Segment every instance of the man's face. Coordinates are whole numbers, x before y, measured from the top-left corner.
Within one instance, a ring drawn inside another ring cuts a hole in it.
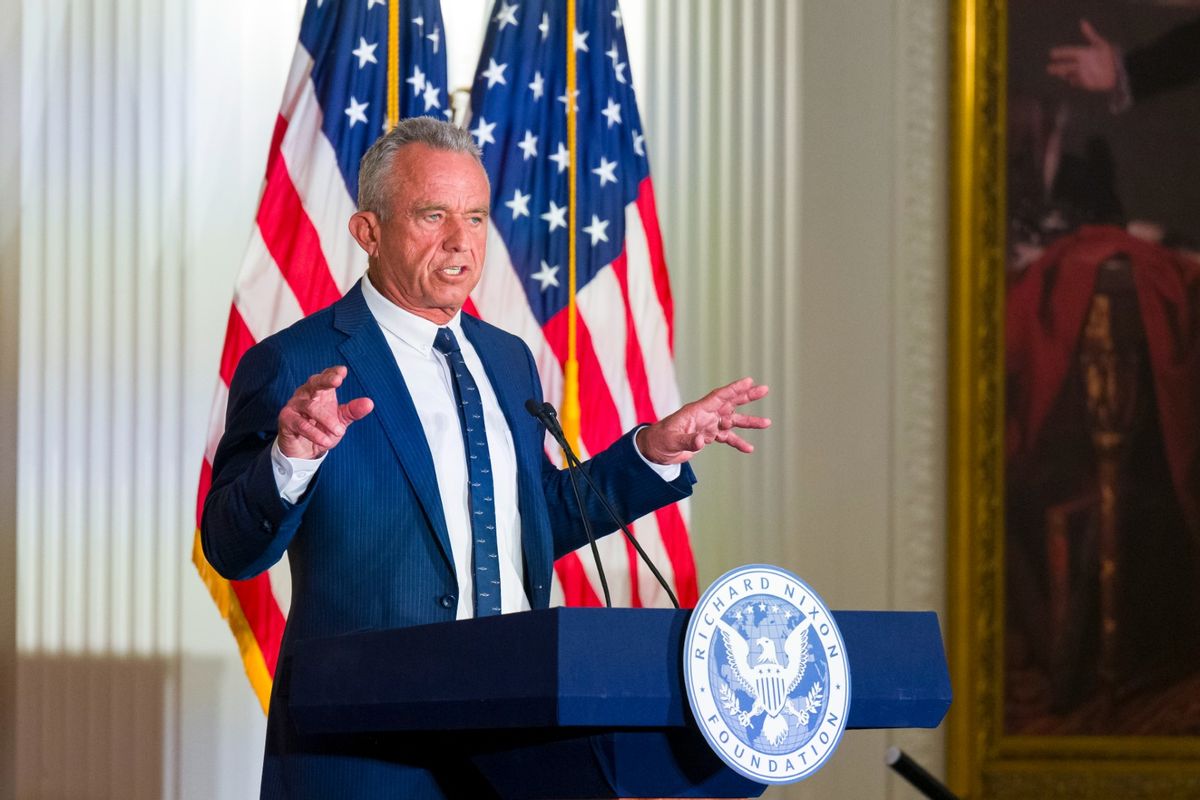
[[[392,164],[390,210],[384,222],[371,212],[357,212],[350,221],[350,231],[370,257],[369,275],[376,288],[395,304],[441,326],[459,310],[481,277],[485,250],[490,190],[482,167],[468,154],[433,149],[421,144],[409,144],[397,152]]]

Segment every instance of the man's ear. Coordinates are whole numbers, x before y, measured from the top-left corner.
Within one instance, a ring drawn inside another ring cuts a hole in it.
[[[358,211],[350,217],[348,224],[349,232],[369,257],[375,256],[379,247],[379,231],[380,227],[377,215],[370,211]]]

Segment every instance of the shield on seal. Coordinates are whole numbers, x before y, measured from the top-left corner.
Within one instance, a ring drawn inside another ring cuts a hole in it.
[[[786,698],[786,688],[783,675],[783,668],[775,664],[766,664],[755,667],[755,687],[757,695],[760,701],[771,716],[778,716],[782,711]]]

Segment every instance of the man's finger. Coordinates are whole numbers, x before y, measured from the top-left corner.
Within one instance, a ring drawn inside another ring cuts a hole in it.
[[[344,425],[333,410],[321,408],[317,406],[302,404],[288,405],[284,410],[290,410],[297,422],[304,421],[314,426],[326,434],[335,437],[340,437],[344,432]]]
[[[339,406],[338,413],[344,425],[348,425],[363,418],[373,411],[374,405],[372,399],[365,397],[359,397]]]
[[[746,393],[747,399],[738,404],[740,405],[746,402],[752,402],[760,399],[769,393],[769,387],[764,384],[760,384],[751,387]]]
[[[298,416],[294,426],[294,432],[321,448],[330,449],[337,444],[339,437],[332,434],[313,420]]]
[[[1080,28],[1083,35],[1088,41],[1095,45],[1104,45],[1108,43],[1092,26],[1089,21],[1085,19],[1080,19]]]
[[[1086,52],[1085,48],[1073,45],[1065,45],[1051,48],[1049,55],[1052,63],[1078,63],[1082,54]]]
[[[335,389],[341,385],[347,373],[347,369],[345,366],[337,365],[328,368],[310,377],[305,384],[309,391],[314,393],[318,391],[329,389]]]
[[[1065,79],[1078,72],[1078,65],[1073,62],[1057,62],[1047,65],[1047,71],[1049,75]]]
[[[720,401],[724,402],[737,395],[753,383],[753,378],[746,377],[719,387],[715,388],[697,402],[707,405],[713,401]]]
[[[731,419],[733,427],[748,429],[763,429],[768,428],[772,424],[770,418],[749,415],[735,414]]]
[[[747,442],[735,433],[731,431],[724,431],[716,439],[744,453],[752,453],[754,450],[754,446]]]
[[[701,402],[710,401],[719,401],[739,405],[759,399],[768,393],[768,387],[764,385],[756,385],[752,377],[746,377],[716,389],[705,396]]]

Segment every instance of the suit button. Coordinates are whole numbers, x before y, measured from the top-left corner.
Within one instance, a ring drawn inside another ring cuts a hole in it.
[[[267,533],[272,533],[272,523],[268,520],[265,519],[261,521],[260,526],[263,531]]]
[[[446,594],[439,598],[439,604],[444,608],[449,609],[455,607],[457,602],[456,596],[452,594]]]

